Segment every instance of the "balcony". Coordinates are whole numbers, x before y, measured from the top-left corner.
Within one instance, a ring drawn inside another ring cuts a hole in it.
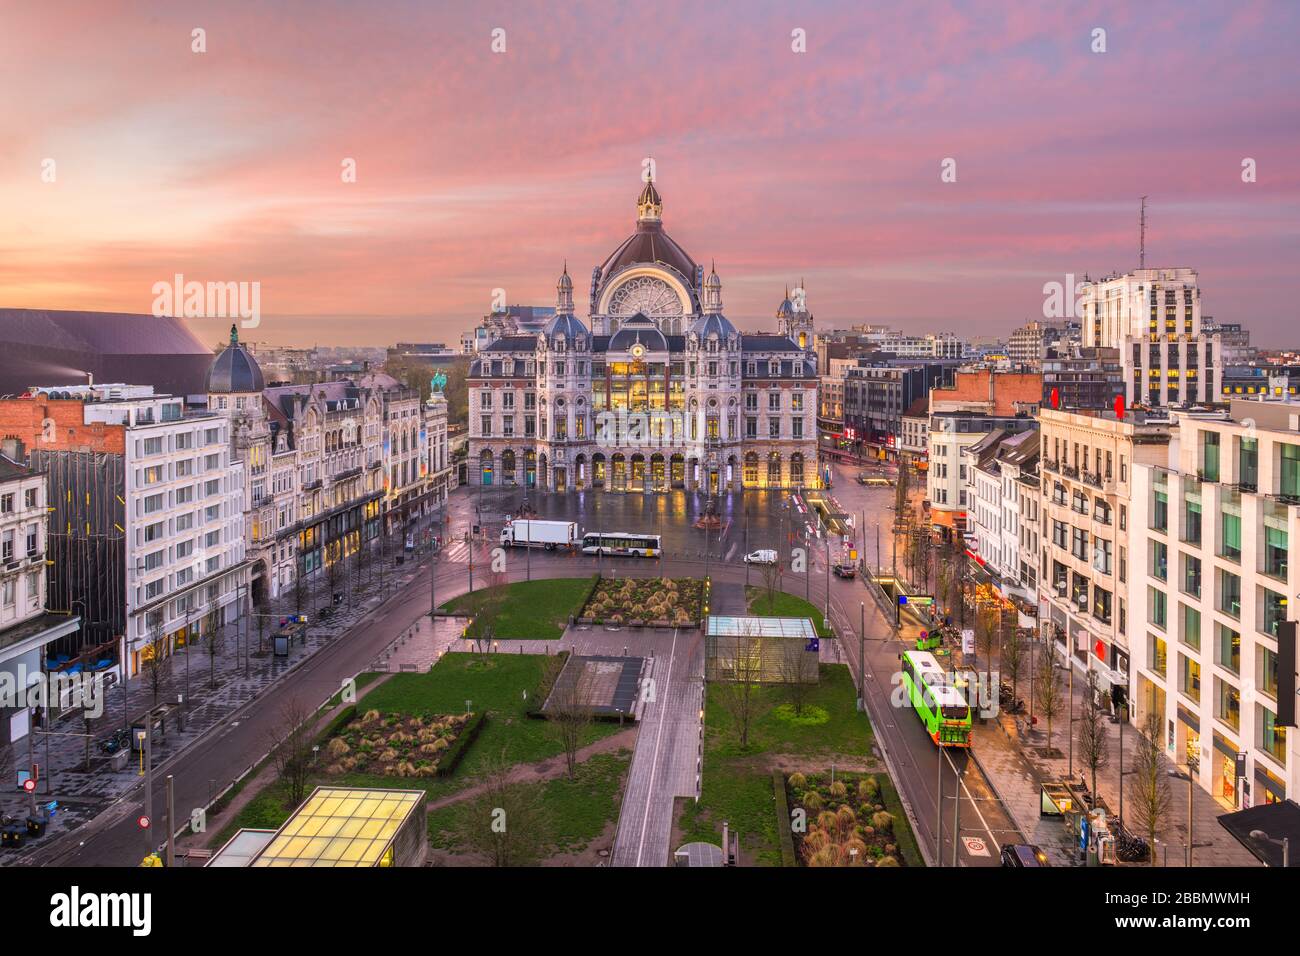
[[[1080,476],[1080,472],[1078,468],[1067,464],[1061,466],[1060,473],[1067,477],[1073,479],[1078,480]]]
[[[1040,467],[1045,471],[1060,473],[1060,464],[1058,461],[1049,459],[1042,459]]]
[[[1104,487],[1102,476],[1098,473],[1083,472],[1082,479],[1084,483],[1100,490]]]

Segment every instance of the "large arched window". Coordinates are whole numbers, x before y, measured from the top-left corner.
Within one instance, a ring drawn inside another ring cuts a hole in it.
[[[773,452],[769,457],[767,465],[767,485],[770,487],[779,487],[781,483],[781,460],[779,454]]]
[[[501,479],[503,483],[512,485],[516,483],[516,464],[515,453],[508,449],[502,453],[501,460]]]
[[[491,485],[493,481],[494,464],[492,451],[485,449],[481,454],[480,458],[481,474],[481,482],[485,485]]]
[[[752,451],[745,455],[744,464],[744,469],[743,480],[746,485],[757,485],[758,481],[758,455]]]
[[[789,465],[790,473],[790,483],[795,486],[802,486],[804,479],[804,463],[802,454],[796,453],[791,456]]]

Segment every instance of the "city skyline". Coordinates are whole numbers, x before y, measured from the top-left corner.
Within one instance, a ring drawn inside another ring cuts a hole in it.
[[[998,336],[1042,315],[1043,283],[1137,267],[1139,196],[1150,195],[1146,264],[1199,269],[1207,316],[1247,325],[1260,346],[1286,345],[1297,238],[1295,66],[1287,43],[1297,12],[1282,5],[1254,4],[1238,9],[1100,6],[1084,11],[987,13],[952,4],[865,13],[842,3],[807,10],[775,5],[607,11],[438,10],[411,4],[374,13],[343,3],[317,14],[172,6],[147,22],[118,20],[83,4],[63,5],[85,28],[65,37],[49,9],[16,11],[5,57],[30,94],[0,107],[12,141],[0,170],[0,200],[9,212],[0,277],[2,307],[149,312],[157,281],[259,282],[262,323],[242,334],[271,344],[376,345],[398,340],[455,342],[504,289],[506,302],[548,305],[565,261],[580,290],[601,258],[632,229],[641,162],[653,157],[668,231],[688,249],[717,260],[727,315],[744,331],[770,327],[784,287],[803,281],[821,329],[864,322]],[[194,320],[204,342],[220,339],[228,319]],[[943,160],[955,159],[956,182],[941,182]],[[1243,160],[1255,161],[1258,181],[1242,182]],[[345,161],[356,161],[356,182],[341,181]],[[1093,52],[1096,28],[1105,30],[1106,53]],[[505,52],[492,52],[495,28],[504,29]],[[802,29],[807,53],[792,51]],[[205,53],[191,50],[200,27]]]

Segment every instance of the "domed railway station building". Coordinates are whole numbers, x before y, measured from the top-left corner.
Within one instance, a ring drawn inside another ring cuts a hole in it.
[[[503,335],[481,349],[468,370],[470,484],[535,488],[563,491],[666,492],[675,489],[716,493],[746,489],[820,488],[816,434],[817,374],[812,315],[787,293],[776,313],[777,334],[740,333],[723,313],[721,280],[713,267],[706,271],[662,228],[663,202],[653,182],[647,182],[638,197],[636,231],[591,272],[587,325],[575,316],[574,283],[566,267],[557,282],[556,314],[539,334]]]

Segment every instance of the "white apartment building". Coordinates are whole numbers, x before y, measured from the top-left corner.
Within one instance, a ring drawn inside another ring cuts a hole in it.
[[[1037,469],[1039,434],[1036,429],[1006,439],[1001,443],[996,460],[1000,485],[998,504],[1001,510],[1001,539],[998,551],[998,571],[1002,593],[1033,606],[1037,602],[1035,561],[1024,561],[1024,547],[1029,530],[1025,526],[1025,499],[1032,491],[1032,497],[1037,498]]]
[[[147,399],[86,405],[86,423],[101,422],[125,425],[125,536],[126,626],[123,657],[132,676],[154,654],[154,635],[163,636],[163,653],[172,653],[196,633],[204,634],[238,617],[248,597],[249,571],[245,556],[244,517],[244,463],[231,461],[229,420],[213,415],[185,415],[183,400],[166,395]]]
[[[931,413],[928,431],[927,497],[931,504],[932,517],[937,521],[964,531],[970,530],[972,523],[968,510],[973,507],[972,481],[966,450],[985,439],[992,432],[1018,433],[1035,427],[1034,419],[1026,415],[1000,416],[962,411],[945,411]]]
[[[1089,671],[1096,672],[1101,691],[1109,692],[1113,686],[1128,687],[1130,660],[1135,641],[1140,640],[1137,615],[1129,609],[1125,590],[1138,559],[1129,545],[1135,529],[1130,494],[1134,465],[1164,462],[1169,438],[1169,421],[1130,412],[1122,420],[1113,413],[1072,412],[1044,409],[1040,413],[1040,551],[1038,592],[1040,625],[1060,656],[1069,660],[1084,679]]]
[[[1292,598],[1300,592],[1300,571],[1288,561],[1290,544],[1300,533],[1300,404],[1233,400],[1229,418],[1180,416],[1166,460],[1134,468],[1132,516],[1135,543],[1129,587],[1132,633],[1141,643],[1133,655],[1135,718],[1142,722],[1150,712],[1159,716],[1171,760],[1190,770],[1199,784],[1227,809],[1296,798],[1300,790],[1300,735],[1275,724],[1279,694],[1278,647],[1280,622],[1298,618]],[[1238,754],[1244,759],[1244,777],[1238,777]]]
[[[1003,523],[1002,482],[997,459],[1000,447],[1006,434],[999,430],[994,430],[976,442],[963,448],[961,452],[962,470],[965,474],[964,494],[968,504],[970,541],[968,546],[977,556],[977,560],[993,579],[1000,579],[1005,567],[1002,558]]]
[[[1020,570],[1019,577],[1020,587],[1030,604],[1037,606],[1038,602],[1041,518],[1041,478],[1036,460],[1030,467],[1020,469],[1016,478],[1019,511],[1018,534],[1018,559]]]
[[[1223,360],[1220,337],[1202,331],[1201,298],[1196,270],[1186,268],[1142,269],[1083,284],[1081,303],[1084,347],[1119,348],[1127,404],[1154,407],[1218,401],[1222,382]]]
[[[424,449],[426,457],[423,463],[424,473],[432,491],[429,507],[436,507],[445,502],[454,482],[454,472],[450,456],[448,436],[447,403],[444,394],[434,391],[423,405],[422,414],[423,427],[426,434]],[[445,529],[434,533],[445,534]]]
[[[928,398],[919,398],[905,411],[901,419],[901,428],[899,446],[900,455],[914,458],[923,458],[928,455],[929,445],[928,435],[929,427]]]
[[[42,673],[47,646],[77,631],[80,617],[72,613],[59,614],[46,612],[46,543],[48,518],[45,476],[19,464],[22,448],[11,441],[0,452],[0,672],[13,688],[25,688]],[[31,707],[0,703],[0,749],[26,737],[31,727]]]
[[[966,467],[970,522],[969,545],[983,571],[989,575],[990,583],[1005,597],[1013,597],[1032,605],[1037,599],[1031,585],[1026,587],[1021,557],[1022,531],[1021,474],[1035,475],[1038,452],[1038,433],[1035,428],[1012,434],[996,431],[963,450]]]

